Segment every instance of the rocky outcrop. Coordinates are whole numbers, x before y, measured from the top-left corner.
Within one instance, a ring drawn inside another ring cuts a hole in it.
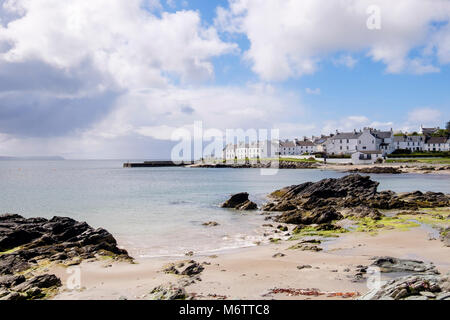
[[[450,227],[448,227],[444,229],[444,227],[440,232],[440,238],[442,242],[443,242],[445,246],[450,247]]]
[[[69,265],[78,264],[84,259],[95,258],[99,255],[131,260],[126,251],[117,247],[117,242],[111,234],[104,229],[94,229],[84,222],[79,222],[70,218],[56,217],[49,220],[42,218],[31,218],[27,219],[18,215],[6,214],[0,216],[0,275],[2,279],[0,283],[0,288],[9,292],[6,296],[14,299],[19,297],[14,293],[22,293],[34,288],[42,289],[41,285],[54,287],[61,283],[55,280],[55,276],[49,275],[40,275],[34,278],[27,279],[17,275],[20,271],[27,277],[29,269],[38,270],[41,265],[48,264],[60,264]],[[37,294],[29,298],[35,298],[42,295]]]
[[[244,192],[245,193],[239,193],[231,196],[231,198],[224,203],[223,203],[221,207],[224,208],[228,208],[245,211],[251,210],[255,210],[257,209],[257,205],[253,202],[249,200],[249,194]]]
[[[164,273],[180,275],[189,276],[189,277],[200,274],[204,269],[202,265],[198,263],[193,260],[189,260],[187,261],[181,261],[177,263],[172,263],[166,266],[163,270]]]
[[[325,179],[315,183],[309,182],[284,188],[274,192],[268,197],[272,200],[261,208],[269,212],[284,212],[278,218],[280,222],[299,224],[317,224],[328,223],[333,220],[338,220],[348,216],[359,218],[367,217],[378,219],[382,216],[378,209],[390,209],[415,210],[419,208],[444,207],[450,206],[450,197],[442,193],[427,192],[423,193],[419,191],[409,193],[397,194],[391,191],[377,192],[379,183],[371,180],[369,176],[362,176],[358,174],[352,174],[339,179]]]
[[[429,275],[411,275],[391,280],[380,287],[373,289],[359,299],[363,300],[441,300],[450,300],[450,281],[449,276]]]
[[[350,170],[347,172],[351,173],[355,173],[372,174],[400,174],[404,172],[401,169],[393,167],[389,167],[385,166],[387,167],[374,167],[362,168]]]
[[[392,257],[380,257],[375,259],[371,266],[380,268],[380,272],[388,273],[393,272],[399,272],[420,273],[439,274],[434,264],[430,263],[429,264],[418,260],[400,259]]]

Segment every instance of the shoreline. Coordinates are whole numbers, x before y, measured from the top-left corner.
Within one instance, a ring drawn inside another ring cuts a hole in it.
[[[300,169],[317,170],[324,170],[342,172],[348,173],[353,170],[364,170],[376,168],[389,168],[398,169],[400,174],[412,173],[417,174],[427,174],[450,175],[450,165],[446,164],[432,164],[403,162],[363,165],[343,164],[327,163],[327,164],[312,162],[300,162],[282,161],[288,164],[284,165],[277,169],[284,170],[296,170]],[[235,164],[196,164],[184,166],[187,168],[201,168],[222,169],[226,168],[233,169],[265,169],[270,168],[270,166],[252,163],[248,164],[241,163]],[[373,173],[383,174],[382,170]],[[389,174],[392,172],[387,172],[385,173]]]

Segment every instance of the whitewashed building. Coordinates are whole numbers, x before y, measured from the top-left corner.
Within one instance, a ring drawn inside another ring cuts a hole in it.
[[[284,141],[280,141],[280,146],[279,150],[280,156],[298,155],[297,150],[297,145],[295,141],[286,140]]]
[[[379,150],[375,151],[359,151],[352,154],[352,164],[356,165],[365,164],[373,164],[380,160],[379,159],[383,160],[383,151]]]
[[[351,155],[359,151],[376,151],[380,150],[384,154],[392,153],[394,150],[393,145],[394,137],[393,130],[389,131],[381,131],[370,128],[363,128],[365,129],[359,132],[355,130],[353,132],[341,133],[338,132],[327,140],[325,144],[327,153],[333,155],[337,155],[341,154],[346,155]]]
[[[316,152],[316,145],[311,141],[305,138],[302,140],[295,140],[296,146],[296,151],[297,155],[310,154]]]
[[[261,158],[259,159],[270,158],[278,155],[278,149],[279,147],[277,142],[259,141],[260,142],[243,143],[243,142],[236,144],[227,144],[223,151],[223,159],[228,161],[238,159],[238,160],[247,159],[254,159]]]
[[[445,137],[429,137],[424,144],[423,149],[425,151],[437,152],[442,151],[449,151],[450,149],[450,140]]]
[[[424,150],[424,146],[426,138],[425,136],[421,135],[417,135],[411,136],[404,135],[400,136],[395,136],[394,139],[394,150],[410,150],[411,152],[415,152]]]

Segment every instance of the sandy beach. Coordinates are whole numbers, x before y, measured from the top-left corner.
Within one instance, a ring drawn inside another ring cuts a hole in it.
[[[84,262],[80,265],[81,289],[69,290],[66,285],[69,275],[66,268],[57,267],[52,270],[63,281],[63,287],[55,299],[148,299],[149,293],[154,287],[168,282],[175,283],[186,277],[178,275],[166,274],[161,270],[169,263],[189,259],[202,263],[205,269],[193,283],[185,288],[188,294],[194,294],[196,299],[343,299],[326,293],[355,293],[364,294],[369,290],[365,282],[352,282],[357,266],[368,266],[374,256],[389,256],[408,259],[416,259],[434,263],[439,271],[444,274],[450,271],[450,249],[438,240],[430,240],[429,230],[421,228],[415,228],[408,231],[385,231],[375,236],[361,232],[346,234],[337,239],[328,240],[323,244],[324,250],[320,252],[313,252],[289,249],[296,241],[282,241],[278,243],[220,253],[215,256],[196,256],[181,258],[138,259],[135,264],[106,261],[96,262]],[[286,294],[271,294],[269,291],[276,288],[305,289],[316,289],[325,294],[318,296],[290,296]],[[311,268],[297,269],[303,265],[310,265]],[[283,257],[273,257],[278,253],[283,253]]]

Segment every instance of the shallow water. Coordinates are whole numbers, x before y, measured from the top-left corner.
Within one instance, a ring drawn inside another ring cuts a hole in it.
[[[121,160],[111,161],[0,161],[0,212],[18,213],[27,217],[36,216],[50,217],[58,215],[86,221],[93,226],[106,228],[118,239],[121,245],[130,250],[133,255],[146,257],[168,255],[182,255],[187,251],[206,252],[249,246],[262,238],[263,229],[260,227],[264,217],[256,213],[243,213],[218,208],[230,194],[245,191],[250,193],[252,199],[261,205],[268,193],[285,186],[332,177],[336,178],[346,175],[338,172],[315,170],[281,170],[275,176],[263,176],[258,169],[145,168],[133,169],[123,169]],[[444,175],[428,175],[407,174],[403,175],[372,175],[373,179],[380,182],[379,190],[391,190],[402,192],[418,190],[450,193],[450,178]],[[213,220],[221,224],[217,227],[207,228],[200,224]]]

